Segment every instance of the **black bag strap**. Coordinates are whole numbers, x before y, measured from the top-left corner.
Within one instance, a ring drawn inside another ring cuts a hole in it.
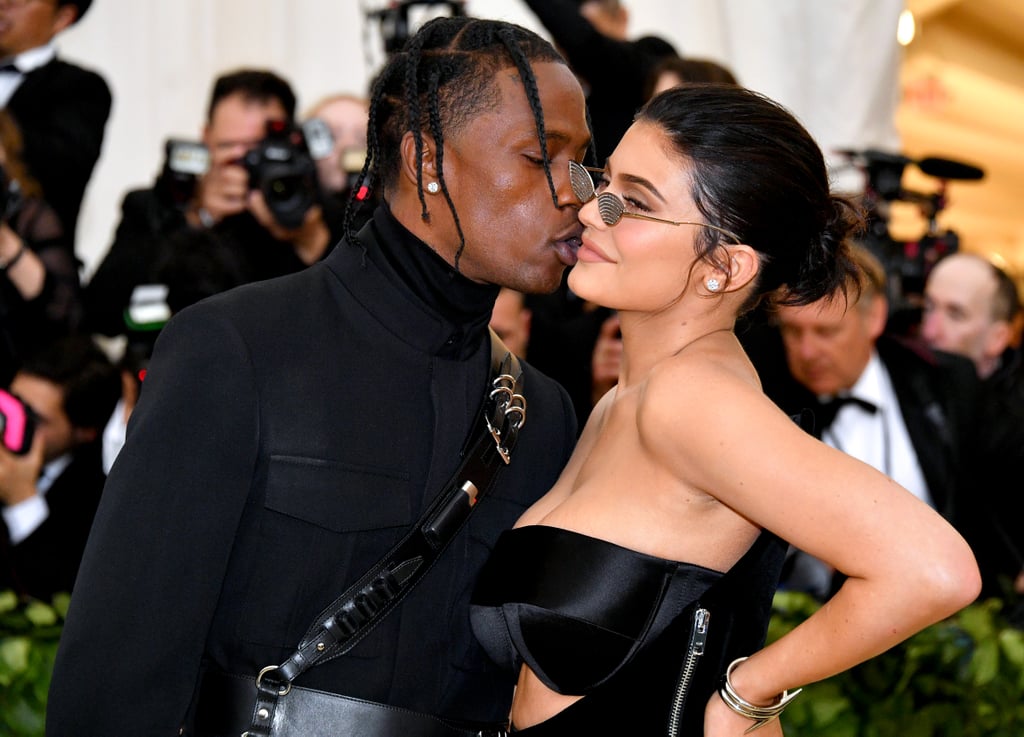
[[[263,667],[256,679],[257,695],[252,724],[246,734],[250,737],[264,737],[269,735],[277,700],[289,692],[293,681],[306,670],[340,656],[349,651],[398,605],[433,565],[466,521],[474,507],[492,488],[500,468],[510,463],[513,449],[526,418],[526,401],[523,395],[521,366],[516,358],[491,330],[491,357],[492,375],[477,421],[468,439],[472,444],[456,472],[417,522],[394,547],[340,596],[318,615],[295,650],[282,664]]]

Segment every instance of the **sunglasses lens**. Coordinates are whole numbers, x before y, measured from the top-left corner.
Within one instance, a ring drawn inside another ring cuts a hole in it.
[[[570,161],[569,166],[570,184],[574,194],[583,205],[593,198],[595,193],[593,181],[590,174],[585,168],[574,161]]]
[[[618,197],[611,193],[606,192],[597,196],[599,214],[605,224],[609,226],[615,226],[620,220],[624,213],[625,207],[623,203]]]

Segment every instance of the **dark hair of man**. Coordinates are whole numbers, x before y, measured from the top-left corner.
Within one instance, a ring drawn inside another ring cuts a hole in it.
[[[680,161],[691,164],[690,189],[695,205],[711,225],[728,230],[759,253],[761,273],[747,310],[766,297],[776,304],[803,305],[845,290],[851,282],[856,283],[856,267],[849,254],[848,239],[863,222],[853,202],[831,193],[822,151],[802,125],[786,109],[760,94],[736,85],[687,83],[667,91],[645,104],[636,119],[657,126],[664,132]],[[705,227],[697,240],[699,256],[729,274],[729,267],[720,232]]]
[[[992,319],[999,321],[1012,322],[1021,310],[1021,304],[1020,295],[1015,281],[1008,273],[992,262],[985,259],[991,267],[996,283],[996,290],[992,300]]]
[[[73,427],[103,430],[121,394],[121,380],[116,368],[106,355],[88,335],[73,335],[58,339],[26,357],[19,368],[20,372],[49,381],[62,388],[64,399],[64,410]]]
[[[239,94],[246,100],[265,104],[274,101],[280,102],[286,113],[288,121],[294,120],[296,104],[295,94],[287,81],[270,71],[251,69],[243,69],[222,75],[215,80],[207,112],[207,121],[212,120],[214,111],[219,102],[229,96]]]
[[[478,114],[499,103],[498,73],[503,69],[515,68],[523,84],[525,94],[534,116],[545,171],[553,200],[557,207],[557,196],[552,178],[540,96],[531,66],[532,62],[565,62],[551,44],[529,30],[507,22],[456,16],[437,18],[423,25],[402,51],[392,56],[376,78],[372,90],[368,123],[367,156],[359,180],[352,190],[357,191],[368,178],[385,188],[394,185],[400,169],[400,144],[405,132],[412,132],[415,139],[421,216],[425,222],[429,219],[423,188],[423,134],[427,133],[436,141],[438,180],[461,239],[454,265],[457,271],[465,240],[459,218],[450,196],[443,168],[444,137],[456,134]],[[350,199],[344,223],[346,236],[353,244],[359,241],[351,229],[353,203]]]
[[[57,6],[60,7],[70,5],[76,7],[76,14],[75,21],[76,23],[85,15],[92,3],[92,0],[57,0]]]

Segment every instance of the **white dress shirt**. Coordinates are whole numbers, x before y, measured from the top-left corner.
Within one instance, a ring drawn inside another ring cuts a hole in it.
[[[44,466],[36,486],[36,493],[31,497],[16,504],[3,507],[2,511],[3,519],[7,527],[11,545],[17,545],[31,535],[49,517],[49,508],[45,499],[46,494],[54,482],[64,471],[72,460],[71,454],[67,453],[51,461]]]
[[[934,508],[934,504],[908,433],[890,377],[876,352],[872,352],[869,362],[849,394],[873,404],[878,408],[875,414],[851,402],[841,407],[834,421],[822,434],[822,441],[873,466],[909,490],[913,494]]]
[[[4,59],[4,63],[13,62],[17,69],[9,69],[0,71],[0,108],[6,107],[10,99],[21,84],[25,74],[50,62],[56,55],[56,45],[52,42],[46,45],[25,51],[12,58]]]

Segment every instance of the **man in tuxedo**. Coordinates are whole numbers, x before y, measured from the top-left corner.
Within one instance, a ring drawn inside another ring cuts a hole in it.
[[[980,385],[971,362],[962,357],[932,351],[884,336],[888,311],[884,268],[867,249],[857,246],[854,251],[863,275],[860,291],[806,305],[780,307],[777,317],[790,375],[796,381],[787,388],[766,383],[766,392],[786,411],[794,415],[809,407],[815,413],[815,432],[823,441],[868,463],[895,480],[955,524],[959,517],[968,465],[972,457]],[[830,574],[802,558],[794,562],[794,573],[785,583],[794,588],[805,588],[824,598],[831,587]]]
[[[99,74],[59,59],[54,41],[56,36],[82,18],[91,4],[91,0],[8,0],[0,4],[0,106],[9,110],[21,130],[24,140],[23,157],[31,175],[41,184],[44,197],[57,213],[69,241],[73,244],[81,202],[101,149],[112,100],[108,85]]]
[[[26,358],[10,385],[10,391],[29,406],[36,428],[30,451],[21,456],[0,445],[0,500],[3,522],[0,543],[0,588],[48,601],[55,592],[70,592],[105,480],[100,460],[100,434],[120,394],[120,379],[113,365],[101,350],[85,337],[65,338]]]

